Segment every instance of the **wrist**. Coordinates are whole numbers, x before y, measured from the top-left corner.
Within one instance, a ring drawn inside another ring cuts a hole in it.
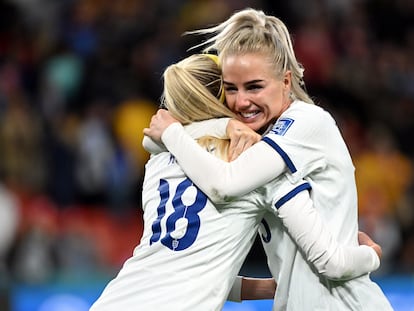
[[[161,143],[162,141],[165,145],[167,141],[168,142],[169,139],[173,138],[175,134],[174,134],[179,128],[183,128],[183,126],[178,122],[173,122],[165,128],[161,135]]]

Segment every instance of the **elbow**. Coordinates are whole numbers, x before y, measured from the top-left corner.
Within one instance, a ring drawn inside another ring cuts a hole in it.
[[[220,189],[216,187],[212,187],[211,190],[212,191],[208,191],[208,195],[209,199],[214,203],[212,204],[219,204],[229,201],[227,194],[222,191],[218,190]]]
[[[142,143],[143,148],[149,153],[152,154],[157,154],[166,151],[166,150],[165,146],[161,143],[156,142],[149,137],[148,136],[144,136]]]
[[[322,272],[320,272],[321,275],[328,279],[335,281],[343,281],[348,280],[352,278],[348,272],[346,271],[342,271],[338,269],[334,270],[326,270]]]
[[[331,259],[326,262],[322,267],[318,268],[318,272],[323,276],[328,279],[335,281],[344,281],[353,278],[353,273],[345,266],[343,262],[336,261]]]
[[[223,187],[222,186],[215,183],[214,185],[209,185],[211,186],[203,188],[202,190],[208,197],[213,204],[220,204],[233,200],[236,196],[233,195]]]
[[[206,193],[210,200],[213,204],[219,204],[223,202],[224,202],[224,200],[220,192],[215,188],[211,188],[211,190],[210,191],[206,191]]]

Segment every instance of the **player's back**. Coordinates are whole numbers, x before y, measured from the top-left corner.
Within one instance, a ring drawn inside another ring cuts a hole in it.
[[[134,254],[125,264],[117,277],[109,283],[94,310],[133,310],[139,307],[139,310],[221,310],[233,282],[254,240],[264,209],[255,205],[254,194],[248,195],[241,200],[224,204],[217,209],[200,190],[186,177],[173,157],[167,152],[151,156],[146,166],[146,171],[143,187],[144,231],[139,245],[134,249]]]

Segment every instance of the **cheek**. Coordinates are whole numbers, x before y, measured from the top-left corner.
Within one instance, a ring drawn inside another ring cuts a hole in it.
[[[234,112],[235,106],[235,101],[234,96],[228,95],[226,95],[225,98],[225,102],[227,107]]]
[[[278,101],[273,102],[271,105],[267,106],[269,107],[269,114],[271,115],[270,117],[272,118],[276,116],[278,117],[280,113],[280,111]]]
[[[274,92],[271,97],[267,97],[267,101],[266,101],[269,112],[271,118],[278,117],[280,116],[283,103],[283,97],[281,92]]]

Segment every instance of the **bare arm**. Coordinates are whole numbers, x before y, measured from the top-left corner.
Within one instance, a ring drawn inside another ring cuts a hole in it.
[[[238,276],[235,281],[232,288],[230,294],[229,292],[228,300],[236,302],[239,302],[243,300],[254,300],[273,299],[275,294],[277,284],[274,278],[255,278],[240,276]]]
[[[276,289],[277,284],[273,278],[255,278],[243,277],[241,289],[241,300],[254,300],[269,299],[273,299]]]

